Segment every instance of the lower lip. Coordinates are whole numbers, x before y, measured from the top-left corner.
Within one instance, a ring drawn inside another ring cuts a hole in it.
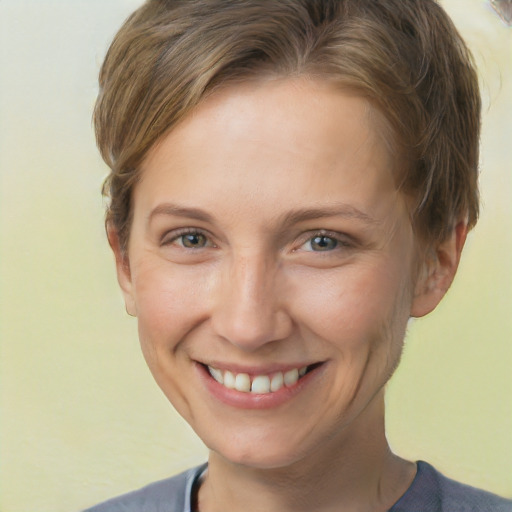
[[[207,368],[200,363],[196,363],[196,368],[199,374],[201,380],[213,397],[230,406],[242,409],[268,409],[278,407],[287,402],[303,391],[307,387],[311,386],[321,373],[325,363],[319,365],[298,380],[297,383],[290,387],[283,386],[282,388],[274,392],[262,394],[247,392],[241,392],[234,389],[229,389],[216,381],[210,374]]]

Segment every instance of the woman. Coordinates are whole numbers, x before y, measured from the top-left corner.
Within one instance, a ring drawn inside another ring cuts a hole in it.
[[[111,201],[105,223],[128,313],[137,317],[143,354],[162,391],[210,449],[209,464],[114,500],[90,510],[255,511],[317,510],[398,511],[512,510],[511,502],[446,479],[426,462],[409,463],[391,453],[384,431],[384,387],[398,364],[409,318],[424,316],[437,306],[454,278],[467,232],[478,217],[477,165],[480,104],[477,81],[468,51],[445,13],[433,0],[221,0],[149,1],[126,22],[113,42],[102,69],[95,122],[99,147],[111,171],[104,188]]]

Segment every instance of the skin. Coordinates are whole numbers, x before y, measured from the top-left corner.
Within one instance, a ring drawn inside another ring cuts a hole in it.
[[[371,123],[370,107],[364,99],[335,89],[329,84],[303,79],[281,79],[241,85],[216,92],[150,150],[141,169],[142,178],[133,191],[133,219],[127,253],[121,252],[115,230],[109,228],[109,240],[116,256],[118,276],[129,314],[137,315],[141,344],[146,361],[163,392],[210,449],[209,471],[199,493],[200,511],[243,510],[387,510],[406,490],[415,475],[415,465],[393,456],[385,439],[383,388],[399,362],[408,318],[429,313],[437,304],[453,280],[465,236],[464,223],[458,224],[451,237],[433,251],[428,263],[421,261],[405,199],[395,190],[393,158]],[[300,391],[277,406],[264,409],[246,409],[222,402],[205,387],[199,364],[263,373],[273,365],[301,366],[320,364]]]

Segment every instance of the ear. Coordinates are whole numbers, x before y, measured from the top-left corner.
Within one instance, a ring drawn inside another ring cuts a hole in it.
[[[450,286],[455,276],[460,259],[461,254],[466,238],[468,230],[466,221],[461,221],[455,227],[448,238],[436,247],[432,249],[433,253],[431,257],[426,257],[422,269],[419,273],[415,288],[415,292],[411,308],[411,317],[422,317],[434,310],[446,293]]]
[[[126,251],[121,247],[118,232],[112,225],[107,224],[106,228],[108,240],[115,257],[117,276],[118,282],[123,293],[126,311],[131,316],[137,316],[134,297],[130,267],[128,257]]]

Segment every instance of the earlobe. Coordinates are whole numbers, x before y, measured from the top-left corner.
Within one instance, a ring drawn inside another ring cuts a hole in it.
[[[107,224],[106,230],[109,243],[115,257],[116,269],[118,282],[123,293],[126,311],[131,316],[136,316],[136,309],[134,300],[131,274],[129,261],[125,250],[122,249],[117,230],[111,225]]]
[[[419,274],[416,284],[411,310],[411,317],[421,317],[426,315],[435,309],[448,290],[454,279],[468,231],[466,222],[461,221],[454,228],[449,237],[432,250],[432,255],[427,258],[423,265],[423,269]]]

